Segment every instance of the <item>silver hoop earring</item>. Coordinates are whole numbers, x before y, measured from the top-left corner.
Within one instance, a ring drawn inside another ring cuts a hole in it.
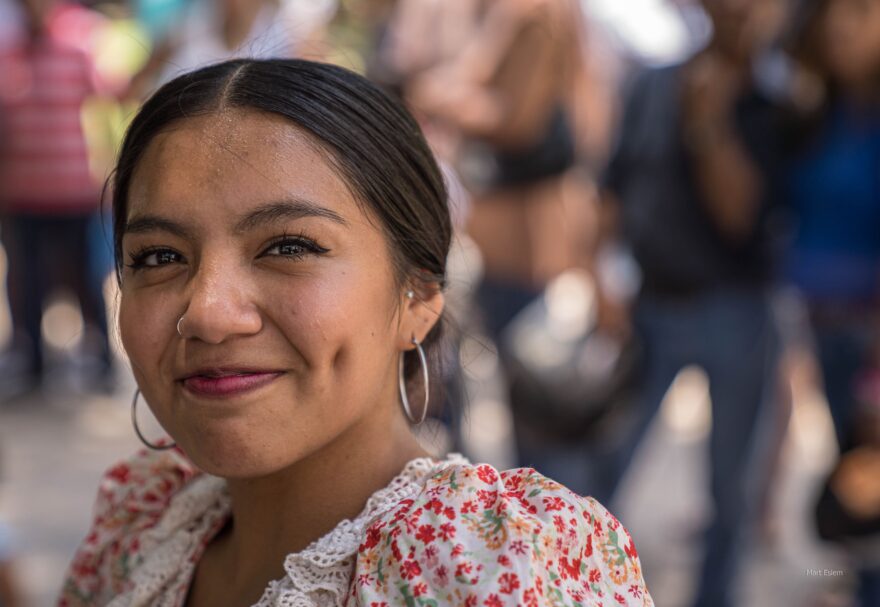
[[[169,444],[154,444],[149,442],[140,431],[137,420],[137,403],[140,392],[139,388],[135,390],[133,399],[131,412],[132,422],[136,435],[144,445],[150,449],[159,451],[171,449],[176,447],[176,443],[173,442]]]
[[[410,422],[416,425],[421,424],[424,420],[428,411],[429,397],[429,378],[427,360],[423,349],[421,345],[414,336],[411,341],[415,345],[420,361],[422,370],[425,394],[423,409],[419,418],[415,419],[412,413],[409,401],[406,394],[406,384],[404,376],[404,360],[405,352],[402,352],[399,361],[399,389],[402,402],[405,412]]]
[[[177,322],[176,327],[177,332],[180,337],[184,337],[181,328],[181,324],[183,320],[185,315],[181,316]]]

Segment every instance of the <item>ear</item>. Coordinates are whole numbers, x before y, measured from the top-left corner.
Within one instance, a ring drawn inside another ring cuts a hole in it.
[[[416,288],[405,290],[401,295],[402,300],[398,336],[398,347],[402,350],[409,350],[413,348],[412,339],[415,338],[420,344],[439,320],[445,305],[445,298],[438,283],[423,283]]]

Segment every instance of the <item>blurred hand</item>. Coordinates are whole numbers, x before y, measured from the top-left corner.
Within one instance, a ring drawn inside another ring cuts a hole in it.
[[[848,453],[844,454],[831,482],[831,489],[846,510],[855,517],[863,519],[872,519],[880,516],[880,449],[872,446],[858,448]]]
[[[710,50],[699,55],[685,68],[682,93],[683,121],[686,131],[697,131],[722,128],[726,129],[732,127],[733,112],[734,104],[746,85],[746,78],[741,69],[718,54]]]

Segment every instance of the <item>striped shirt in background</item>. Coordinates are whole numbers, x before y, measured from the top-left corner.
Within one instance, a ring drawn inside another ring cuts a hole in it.
[[[0,55],[0,210],[7,213],[51,216],[87,213],[96,210],[101,191],[90,173],[88,152],[81,122],[81,112],[84,101],[97,90],[93,61],[74,41],[86,33],[82,28],[81,8],[62,5],[51,16],[45,32],[38,38],[21,37],[20,42],[4,49]]]

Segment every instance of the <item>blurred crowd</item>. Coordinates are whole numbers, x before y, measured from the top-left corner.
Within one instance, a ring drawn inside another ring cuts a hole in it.
[[[708,607],[734,606],[744,540],[756,529],[778,483],[778,464],[792,409],[792,361],[808,360],[827,402],[839,453],[809,507],[816,536],[841,546],[852,563],[852,606],[880,607],[880,0],[105,0],[0,0],[0,242],[6,254],[10,330],[0,357],[0,407],[41,389],[60,374],[80,391],[113,394],[126,367],[112,352],[113,264],[102,188],[131,110],[162,83],[183,71],[234,56],[298,56],[340,63],[364,73],[404,100],[421,124],[447,176],[458,234],[455,251],[471,255],[450,281],[458,333],[450,338],[447,405],[434,411],[458,446],[468,418],[468,366],[459,355],[464,337],[473,336],[497,357],[504,377],[518,465],[532,466],[576,491],[611,503],[668,389],[682,369],[698,365],[708,378],[712,424],[705,453],[712,514],[691,604]],[[82,332],[73,348],[48,348],[43,335],[43,313],[60,291],[79,302]],[[10,567],[14,557],[0,520],[0,606],[17,605]]]

